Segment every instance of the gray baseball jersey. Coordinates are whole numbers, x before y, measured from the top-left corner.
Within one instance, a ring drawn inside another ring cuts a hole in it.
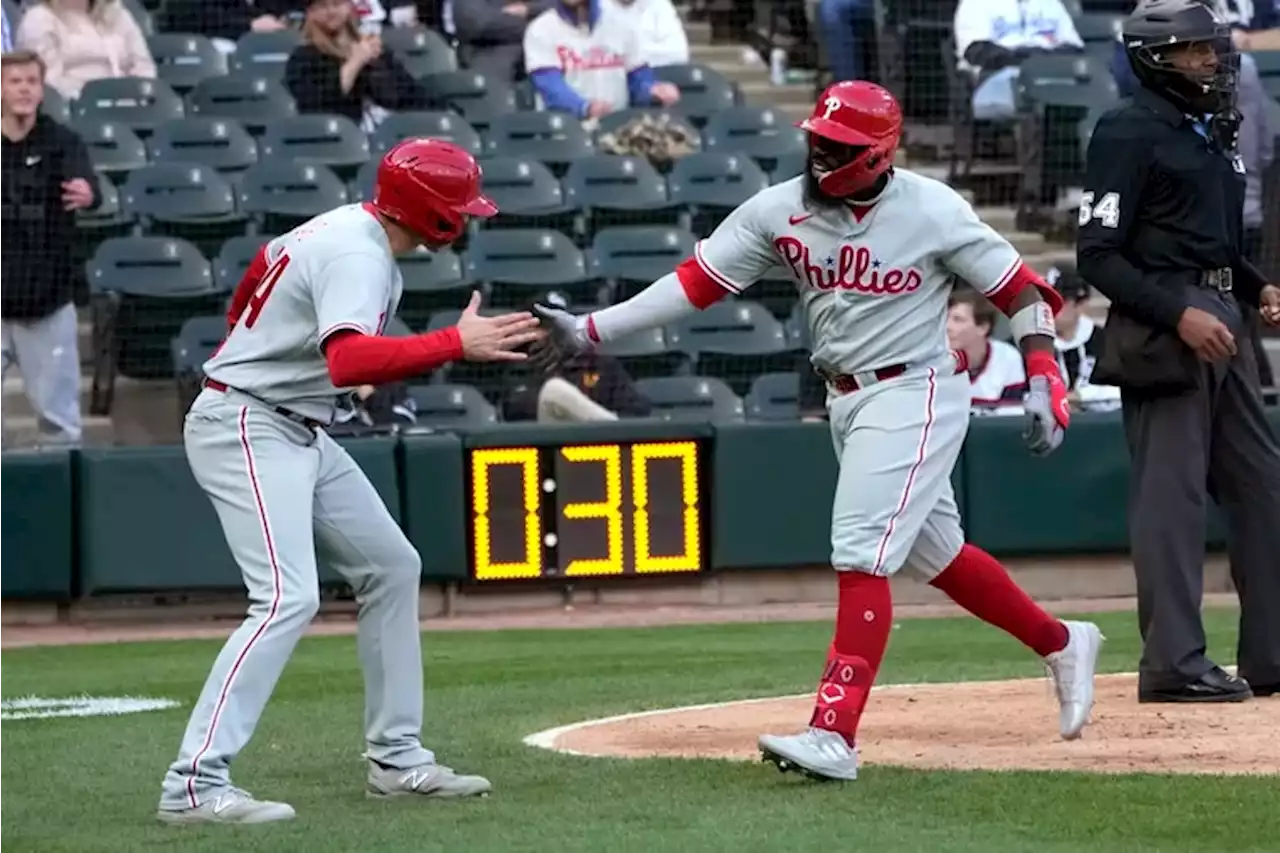
[[[333,421],[335,400],[340,391],[332,384],[321,346],[328,336],[341,329],[351,329],[373,336],[381,333],[388,319],[395,314],[402,291],[402,278],[383,229],[367,206],[353,203],[325,213],[272,240],[267,247],[267,271],[224,343],[203,367],[207,377],[324,423]]]
[[[812,209],[803,204],[804,177],[798,177],[761,191],[730,214],[711,235],[696,246],[696,259],[704,271],[728,290],[738,294],[759,279],[780,272],[795,283],[811,337],[814,364],[834,372],[852,374],[898,364],[923,364],[943,361],[949,352],[946,335],[947,300],[956,275],[990,297],[1004,285],[1021,265],[1016,249],[977,217],[969,203],[947,184],[898,168],[880,198],[860,216],[846,208]]]

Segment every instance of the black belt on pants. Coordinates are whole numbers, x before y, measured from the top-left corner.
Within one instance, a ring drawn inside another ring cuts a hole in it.
[[[847,374],[835,374],[824,370],[820,368],[816,368],[817,373],[836,391],[841,394],[853,393],[865,386],[857,380],[855,376]],[[896,364],[867,372],[872,374],[876,381],[884,381],[899,376],[906,372],[907,364]]]
[[[1233,289],[1233,272],[1231,268],[1221,268],[1202,272],[1199,281],[1200,286],[1223,293],[1230,293]]]
[[[283,407],[277,406],[254,395],[232,387],[216,380],[205,378],[203,387],[222,393],[231,391],[257,401],[274,412],[296,423],[313,430],[325,428],[325,424],[317,420],[299,414]]]

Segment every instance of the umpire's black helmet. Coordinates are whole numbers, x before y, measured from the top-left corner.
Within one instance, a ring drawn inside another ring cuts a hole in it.
[[[1239,72],[1239,54],[1235,51],[1231,37],[1231,28],[1202,0],[1141,0],[1123,26],[1122,37],[1130,63],[1137,78],[1145,86],[1163,95],[1185,111],[1193,115],[1226,113],[1234,109]],[[1212,49],[1217,59],[1216,65],[1206,64],[1204,70],[1196,71],[1178,67],[1174,59],[1178,48],[1201,42]]]

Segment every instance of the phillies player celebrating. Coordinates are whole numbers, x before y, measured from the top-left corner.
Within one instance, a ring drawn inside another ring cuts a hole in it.
[[[364,719],[369,795],[457,797],[486,793],[491,784],[483,777],[456,775],[420,743],[423,679],[419,631],[420,559],[359,467],[325,431],[341,388],[407,379],[454,360],[497,361],[523,359],[513,350],[541,336],[530,313],[481,318],[476,294],[454,328],[403,338],[380,337],[401,296],[402,282],[394,256],[420,245],[439,249],[460,237],[470,216],[491,217],[497,209],[480,191],[481,171],[470,154],[441,140],[409,139],[391,149],[379,165],[372,203],[340,206],[271,241],[254,260],[233,296],[228,337],[204,366],[207,384],[185,418],[184,443],[193,475],[211,499],[252,601],[247,618],[223,646],[193,711],[179,751],[164,780],[158,815],[164,823],[259,823],[294,818],[294,809],[285,803],[258,800],[230,784],[229,763],[247,743],[290,655],[318,608],[317,552],[351,584],[359,600],[358,647],[367,692]]]
[[[840,466],[832,516],[832,562],[840,580],[836,627],[808,730],[795,736],[763,735],[758,742],[766,760],[819,778],[855,779],[857,770],[856,731],[892,628],[889,577],[905,565],[976,616],[1008,632],[1044,658],[1053,675],[1060,707],[1059,728],[1063,739],[1078,738],[1094,703],[1093,675],[1103,636],[1092,623],[1060,622],[1030,600],[992,556],[965,542],[950,479],[969,424],[969,380],[956,369],[945,335],[948,293],[953,275],[970,282],[1007,315],[1024,354],[1029,384],[1024,437],[1032,454],[1048,453],[1061,444],[1068,421],[1067,393],[1053,356],[1054,312],[1061,298],[1024,265],[1014,249],[976,216],[970,205],[947,185],[892,166],[902,129],[901,108],[887,91],[865,81],[845,81],[827,88],[801,127],[810,133],[807,174],[765,189],[739,207],[675,270],[630,300],[582,317],[538,305],[561,345],[579,349],[672,321],[746,288],[776,268],[794,280],[814,344],[811,361],[826,383],[833,441]]]

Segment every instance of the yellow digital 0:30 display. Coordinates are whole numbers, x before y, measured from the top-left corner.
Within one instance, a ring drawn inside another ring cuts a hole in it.
[[[702,487],[701,445],[696,439],[545,446],[474,448],[469,451],[471,508],[469,521],[473,577],[480,581],[566,577],[603,577],[633,574],[696,572],[704,569],[704,491]]]

